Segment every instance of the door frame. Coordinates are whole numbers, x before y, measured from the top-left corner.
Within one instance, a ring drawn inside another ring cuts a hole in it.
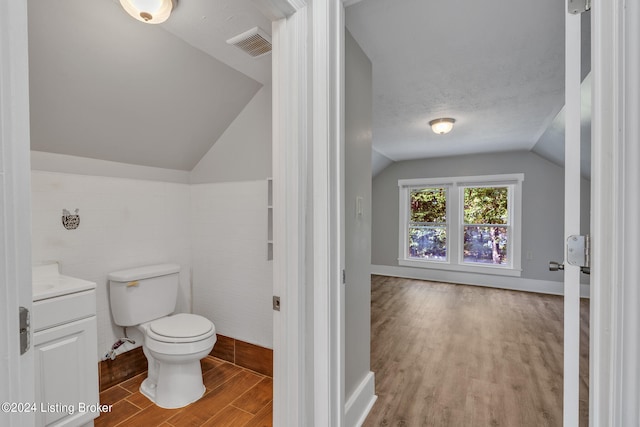
[[[20,356],[18,309],[20,305],[31,311],[32,302],[31,271],[31,244],[30,167],[28,70],[27,5],[24,0],[8,0],[0,2],[0,237],[0,311],[2,318],[0,332],[0,384],[0,401],[13,403],[34,401],[34,361],[32,349]],[[0,411],[0,425],[19,426],[33,424],[35,414]],[[33,338],[32,332],[30,338],[32,344]]]
[[[345,263],[344,248],[344,126],[343,122],[344,10],[341,0],[315,1],[259,0],[260,7],[273,19],[273,116],[274,294],[280,296],[280,312],[274,313],[274,424],[285,426],[313,425],[320,426],[343,426],[345,412],[344,379],[344,290],[342,283],[342,271]]]
[[[640,365],[637,356],[640,345],[638,308],[640,304],[640,292],[637,285],[640,281],[639,263],[640,251],[636,242],[640,231],[637,219],[640,212],[640,196],[637,191],[640,186],[640,177],[637,170],[640,159],[638,116],[640,112],[640,6],[637,2],[614,0],[593,2],[592,17],[592,72],[593,76],[592,141],[591,225],[592,243],[590,366],[590,426],[640,425],[637,403],[640,399]]]

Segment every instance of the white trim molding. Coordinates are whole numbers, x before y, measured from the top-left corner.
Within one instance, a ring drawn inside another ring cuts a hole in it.
[[[306,264],[313,270],[313,289],[314,317],[313,321],[314,389],[314,426],[343,427],[344,419],[344,292],[341,273],[344,266],[344,208],[342,199],[344,192],[343,170],[344,166],[343,90],[344,46],[344,9],[340,0],[312,1],[312,129],[312,143],[310,150],[312,161],[312,196],[313,202],[312,227],[313,259]]]
[[[352,427],[361,427],[377,399],[375,392],[375,378],[374,373],[370,371],[364,378],[348,399],[345,405],[345,426]]]
[[[640,337],[639,331],[640,281],[640,249],[636,243],[640,232],[637,220],[640,210],[640,177],[638,172],[640,131],[638,120],[640,113],[640,4],[636,1],[614,0],[592,3],[592,69],[593,75],[592,158],[592,291],[590,355],[590,426],[640,426],[638,406],[640,399]]]
[[[564,286],[563,282],[559,282],[518,277],[511,277],[448,271],[398,266],[372,265],[371,273],[377,275],[441,282],[448,283],[486,287],[555,295],[563,295],[564,290]],[[582,298],[589,298],[590,292],[590,286],[582,283],[580,292]]]
[[[3,0],[0,4],[0,237],[0,331],[0,385],[0,402],[34,402],[34,355],[33,346],[24,354],[20,355],[19,323],[19,306],[32,310],[31,265],[31,207],[29,145],[30,138],[29,111],[27,4],[22,0]],[[34,413],[12,413],[0,412],[0,424],[11,427],[15,426],[34,425]],[[33,334],[28,338],[33,344]]]
[[[282,18],[273,23],[273,121],[274,257],[274,293],[281,295],[281,311],[274,316],[274,424],[289,427],[307,425],[341,427],[344,421],[344,290],[341,282],[341,271],[344,265],[343,222],[343,153],[344,149],[342,72],[344,33],[343,8],[340,0],[309,2],[285,0],[288,5],[298,9],[292,14],[287,10],[280,10]],[[259,0],[272,5],[283,2],[272,0]]]
[[[274,424],[289,427],[304,425],[314,413],[306,407],[307,393],[312,392],[313,383],[309,381],[306,330],[306,302],[309,289],[306,285],[307,263],[307,226],[305,216],[307,205],[307,148],[309,144],[308,79],[307,53],[308,9],[301,8],[287,18],[276,21],[272,24],[273,44],[273,182],[273,234],[274,246],[273,269],[273,293],[281,298],[281,311],[274,311]]]

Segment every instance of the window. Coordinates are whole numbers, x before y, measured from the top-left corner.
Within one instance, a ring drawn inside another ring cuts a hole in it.
[[[407,266],[520,276],[520,228],[521,184],[524,178],[523,174],[485,176],[440,178],[436,179],[400,180],[400,243],[399,264]]]
[[[461,188],[463,195],[463,263],[482,263],[498,265],[508,265],[509,258],[508,254],[509,242],[509,186],[491,186],[487,187],[465,187]]]
[[[446,197],[446,188],[436,188],[411,189],[410,197],[409,240],[409,257],[428,260],[447,261],[447,255],[446,238],[447,234]]]

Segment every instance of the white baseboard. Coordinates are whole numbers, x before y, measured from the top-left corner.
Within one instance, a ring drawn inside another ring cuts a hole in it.
[[[564,286],[563,282],[558,282],[517,277],[499,276],[440,270],[426,269],[410,267],[378,265],[372,265],[371,270],[372,274],[405,278],[471,285],[539,293],[558,295],[563,295]],[[580,293],[582,298],[589,298],[590,292],[590,286],[582,283]]]
[[[360,427],[364,422],[377,398],[375,394],[374,372],[369,372],[348,399],[345,405],[345,427]]]

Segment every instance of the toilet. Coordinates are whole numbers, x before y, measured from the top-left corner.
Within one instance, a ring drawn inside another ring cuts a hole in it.
[[[143,350],[148,362],[148,373],[140,388],[141,393],[158,406],[170,409],[183,407],[201,398],[205,391],[202,375],[200,360],[208,355],[216,341],[215,325],[209,320],[199,315],[181,313],[172,315],[175,309],[178,291],[180,266],[175,264],[159,264],[118,271],[108,274],[111,310],[115,324],[125,327],[135,327],[144,335]]]

